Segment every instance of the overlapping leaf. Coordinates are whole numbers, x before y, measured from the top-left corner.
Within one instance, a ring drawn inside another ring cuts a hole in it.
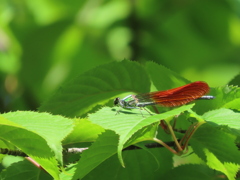
[[[52,180],[52,178],[49,174],[42,170],[37,168],[30,163],[26,160],[22,160],[24,161],[21,161],[14,163],[7,168],[5,169],[7,170],[3,171],[2,172],[0,175],[0,179],[12,180],[17,179],[26,179],[26,177],[29,179],[34,179],[38,180],[42,179],[47,180]]]
[[[178,180],[186,179],[193,180],[191,179],[198,180],[212,180],[214,175],[214,172],[206,166],[201,165],[197,165],[190,164],[186,165],[182,165],[175,168],[174,168],[168,172],[167,172],[163,178],[164,179],[171,179]]]
[[[101,109],[98,113],[92,114],[89,117],[90,121],[101,126],[106,129],[109,129],[114,131],[120,136],[118,148],[118,153],[119,159],[122,165],[124,164],[122,158],[121,152],[124,146],[124,145],[134,133],[146,126],[153,124],[151,123],[159,122],[160,120],[168,118],[179,114],[184,111],[188,110],[194,105],[186,105],[164,113],[152,116],[149,116],[148,112],[142,111],[143,115],[148,118],[144,118],[138,109],[129,112],[123,113],[121,113],[115,116],[115,114],[112,110],[112,109],[106,107],[106,108]],[[148,141],[152,138],[154,138],[155,134],[151,134],[151,137],[148,137]],[[137,114],[131,116],[130,117],[128,113],[132,113],[130,112],[135,113]]]
[[[87,150],[83,152],[83,153],[80,160],[76,166],[76,170],[73,179],[78,179],[78,178],[82,179],[85,176],[100,164],[104,161],[109,158],[117,152],[117,149],[118,137],[114,132],[110,131],[107,131],[100,135],[96,142],[94,142],[92,146]]]
[[[82,115],[90,111],[94,107],[99,104],[103,104],[107,102],[111,98],[115,97],[119,94],[132,91],[139,92],[149,92],[150,81],[146,73],[142,67],[138,63],[134,62],[126,61],[121,62],[115,62],[100,66],[85,73],[77,77],[63,86],[46,102],[40,107],[40,111],[46,111],[50,112],[54,114],[60,114],[72,117]]]
[[[207,158],[207,165],[211,168],[219,171],[224,173],[228,178],[230,180],[235,180],[236,173],[238,172],[240,166],[236,164],[224,162],[221,162],[214,154],[209,151],[209,150],[206,149],[204,150]]]
[[[178,74],[163,66],[150,61],[146,63],[146,69],[151,78],[152,81],[154,85],[158,91],[171,89],[177,87],[190,83],[191,82],[187,80]]]
[[[69,119],[65,118],[61,116],[54,116],[47,113],[41,113],[33,112],[25,111],[27,112],[21,111],[17,112],[12,112],[4,114],[2,114],[2,116],[20,125],[28,130],[33,132],[43,137],[54,152],[56,157],[61,164],[62,162],[62,150],[61,141],[72,131],[73,127],[73,122]]]
[[[237,148],[235,144],[236,137],[232,135],[223,132],[214,127],[211,126],[207,124],[204,124],[196,131],[190,142],[192,147],[193,148],[195,153],[201,158],[206,161],[206,154],[204,151],[205,148],[209,150],[209,152],[213,153],[216,158],[223,163],[226,162],[232,162],[238,164],[240,164],[240,158],[239,160],[240,153]]]
[[[98,125],[94,124],[87,119],[75,119],[74,124],[75,124],[74,129],[63,141],[63,145],[69,145],[86,142],[91,142],[95,141],[98,137],[98,135],[105,131],[103,128]]]
[[[236,100],[236,99],[240,98],[240,88],[236,86],[223,86],[225,87],[220,87],[212,89],[212,95],[213,95],[217,97],[214,99],[214,104],[211,105],[214,106],[214,109],[223,107],[232,101]]]
[[[142,180],[151,179],[162,179],[161,177],[173,167],[173,163],[172,158],[173,154],[164,148],[153,148],[148,150],[149,152],[140,149],[136,150],[128,150],[123,152],[123,157],[126,167],[122,167],[118,160],[117,155],[111,157],[102,163],[86,176],[86,179],[91,180],[97,179],[109,179],[109,177],[114,177],[115,180],[132,179]]]
[[[9,142],[20,149],[37,162],[53,177],[56,179],[59,179],[58,175],[59,173],[56,158],[55,160],[54,154],[47,143],[47,142],[44,138],[33,132],[28,130],[21,126],[2,117],[0,117],[0,138],[5,140]]]
[[[237,113],[232,110],[223,108],[215,110],[211,111],[210,111],[204,114],[203,117],[206,121],[216,123],[214,124],[221,125],[226,125],[230,127],[230,128],[239,129],[240,129],[240,113]]]

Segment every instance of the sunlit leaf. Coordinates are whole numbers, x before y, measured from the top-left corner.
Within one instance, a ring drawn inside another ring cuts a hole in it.
[[[138,109],[131,111],[125,113],[119,112],[120,114],[115,115],[112,109],[106,107],[102,109],[97,113],[93,114],[89,116],[90,121],[101,126],[106,129],[109,129],[114,131],[120,136],[118,148],[118,153],[119,159],[122,165],[123,165],[122,154],[121,152],[125,144],[133,134],[144,127],[160,121],[160,120],[169,118],[170,117],[177,115],[186,110],[190,109],[193,105],[186,105],[164,113],[152,116],[149,115],[147,111],[142,111],[142,115]],[[144,140],[149,140],[154,138],[156,134],[152,133],[151,136],[148,137]],[[131,115],[127,114],[129,113],[133,115]],[[142,133],[141,131],[138,133]],[[145,117],[142,116],[144,115]]]

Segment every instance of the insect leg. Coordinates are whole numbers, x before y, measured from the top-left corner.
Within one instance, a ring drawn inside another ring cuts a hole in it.
[[[115,115],[119,114],[120,110],[123,109],[122,107],[118,109]]]

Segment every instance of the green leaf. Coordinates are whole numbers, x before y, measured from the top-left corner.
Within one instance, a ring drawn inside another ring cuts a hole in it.
[[[120,136],[118,148],[118,153],[119,159],[122,165],[124,166],[124,164],[122,158],[122,150],[125,144],[133,134],[144,127],[160,121],[160,120],[169,118],[170,117],[177,115],[184,111],[188,110],[194,105],[193,104],[187,105],[186,105],[158,115],[150,116],[149,115],[146,111],[142,111],[141,115],[138,109],[133,110],[127,113],[122,113],[120,110],[120,114],[115,115],[112,109],[107,107],[101,109],[101,110],[94,114],[90,114],[89,117],[90,121],[103,127],[103,128],[112,130],[116,132]],[[149,140],[154,138],[155,134],[151,134],[154,135],[150,138],[146,139],[144,140]],[[146,118],[142,117],[142,113],[144,116],[148,117]],[[132,113],[132,115],[128,115]],[[136,113],[136,115],[133,114]]]
[[[1,138],[0,139],[0,148],[5,148],[9,150],[15,150],[16,148],[14,145],[7,141]],[[2,160],[2,157],[3,159],[5,155],[4,154],[0,154],[0,164]],[[1,166],[0,169],[1,171]]]
[[[210,169],[205,166],[201,165],[197,165],[189,164],[187,165],[182,165],[174,168],[167,173],[165,175],[162,179],[177,180],[204,180],[212,180],[214,175],[214,172]]]
[[[191,110],[187,111],[190,113],[190,117],[194,117],[198,122],[205,122],[205,121],[202,116],[198,115],[198,114]]]
[[[228,178],[230,180],[235,180],[236,173],[238,172],[240,166],[232,163],[224,163],[218,160],[218,158],[212,153],[207,149],[204,149],[207,159],[207,165],[211,168],[219,171],[224,173]]]
[[[51,180],[52,178],[49,174],[38,168],[37,168],[30,163],[26,160],[22,160],[24,161],[21,161],[14,163],[3,171],[2,172],[0,175],[0,179],[12,180],[21,179],[38,179]]]
[[[227,103],[223,106],[224,108],[233,109],[240,111],[240,98],[237,98]]]
[[[207,100],[200,100],[196,102],[198,102],[194,108],[194,110],[197,110],[198,114],[203,114],[207,111],[221,108],[228,107],[228,104],[235,100],[236,99],[240,98],[240,88],[239,88],[235,86],[223,86],[225,87],[212,88],[208,94],[211,95],[215,96],[215,99]],[[236,105],[236,109],[238,109],[240,107]]]
[[[25,158],[20,156],[6,155],[5,155],[1,163],[1,165],[5,168],[6,168],[12,165],[13,164],[24,160]]]
[[[0,117],[0,138],[5,140],[16,146],[41,165],[50,175],[56,179],[59,179],[58,173],[59,174],[56,158],[55,160],[54,154],[47,143],[46,140],[37,134],[26,129],[15,123],[8,120],[1,116]]]
[[[63,172],[61,172],[60,177],[61,180],[73,180],[73,178],[72,178],[76,170],[76,164],[71,164],[67,166]]]
[[[74,130],[63,140],[62,144],[66,146],[66,145],[70,145],[78,143],[88,142],[92,142],[96,140],[101,133],[105,131],[101,126],[94,124],[87,119],[75,119],[74,125],[75,123]]]
[[[238,129],[240,129],[240,120],[239,122],[240,117],[240,113],[237,113],[229,109],[221,108],[216,110],[210,111],[204,114],[203,117],[207,122],[212,122],[217,124],[218,125],[227,125],[231,128]]]
[[[62,87],[46,102],[40,107],[40,111],[46,111],[50,112],[54,114],[60,114],[72,117],[76,116],[80,116],[90,111],[94,106],[106,103],[110,99],[122,93],[129,92],[149,92],[150,82],[148,77],[142,66],[135,62],[125,61],[119,62],[115,62],[103,65],[93,69],[79,76],[71,81],[67,83]]]
[[[226,106],[224,105],[238,98],[240,98],[240,88],[236,86],[224,86],[226,87],[213,88],[212,90],[212,94],[217,97],[214,100],[215,109],[218,108]]]
[[[219,130],[218,129],[207,124],[203,124],[194,134],[190,141],[190,143],[195,153],[201,158],[205,161],[207,161],[206,152],[205,154],[205,149],[209,149],[207,150],[215,155],[218,160],[223,163],[226,162],[230,162],[240,164],[240,158],[239,160],[240,153],[237,148],[235,144],[236,137]]]
[[[228,83],[229,85],[240,86],[240,74],[237,75]]]
[[[133,134],[129,140],[128,140],[124,146],[126,146],[126,147],[130,145],[135,144],[139,142],[148,141],[146,140],[151,140],[156,136],[158,128],[159,128],[159,121],[156,121],[158,122],[152,124],[148,126],[145,126]]]
[[[106,131],[101,135],[99,137],[89,148],[89,149],[84,151],[81,156],[81,158],[77,165],[76,166],[76,170],[73,179],[77,179],[78,178],[82,179],[85,176],[100,164],[107,159],[113,155],[117,152],[117,147],[118,137],[114,132],[110,131]]]
[[[100,180],[108,179],[110,178],[116,180],[128,180],[133,179],[140,180],[165,179],[161,177],[168,171],[173,168],[173,159],[172,161],[173,154],[164,148],[152,148],[148,150],[152,153],[150,153],[142,149],[134,150],[127,150],[123,152],[123,158],[126,165],[124,169],[119,162],[117,155],[111,157],[102,163],[91,172],[85,178],[89,180],[99,179]],[[157,163],[155,159],[156,157],[159,163]]]
[[[61,141],[72,131],[73,127],[73,122],[69,119],[65,118],[61,116],[51,115],[47,113],[41,113],[26,111],[18,111],[16,112],[12,112],[4,114],[2,114],[2,116],[13,122],[18,124],[22,127],[39,135],[44,138],[47,142],[49,146],[53,150],[58,161],[62,164],[62,148]]]
[[[178,74],[163,66],[153,62],[150,62],[150,61],[146,63],[146,69],[149,74],[154,85],[158,91],[162,90],[166,90],[181,86],[187,84],[191,82],[187,80]]]

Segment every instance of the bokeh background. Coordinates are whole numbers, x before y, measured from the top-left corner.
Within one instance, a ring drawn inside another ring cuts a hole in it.
[[[57,89],[60,85],[79,74],[99,65],[113,61],[119,61],[126,59],[142,62],[153,61],[163,65],[192,81],[201,80],[208,82],[212,87],[225,85],[240,72],[240,0],[234,0],[0,0],[0,79],[1,83],[0,94],[0,111],[4,112],[12,110],[34,110]]]

